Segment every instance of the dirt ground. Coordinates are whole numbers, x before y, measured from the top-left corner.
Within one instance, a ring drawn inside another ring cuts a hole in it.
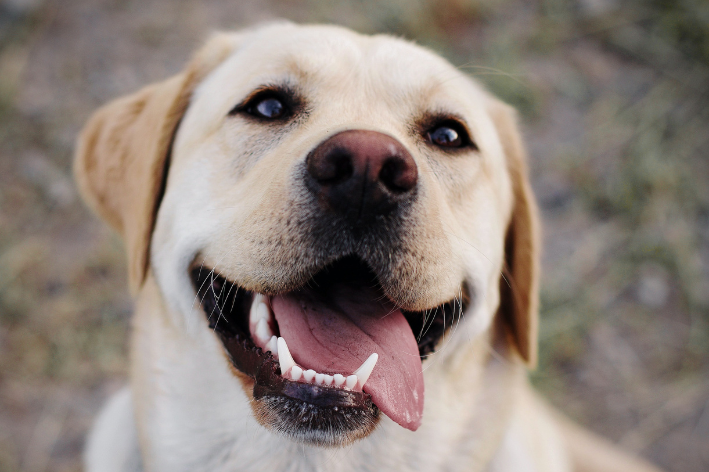
[[[530,151],[533,182],[544,217],[545,248],[543,264],[541,362],[532,380],[551,402],[579,422],[672,471],[709,471],[709,143],[709,3],[705,1],[525,0],[397,0],[379,3],[369,0],[223,0],[207,2],[195,0],[0,0],[0,471],[78,471],[85,432],[105,398],[125,382],[127,334],[132,305],[127,293],[122,243],[80,203],[70,173],[74,137],[92,110],[110,99],[176,72],[211,30],[240,27],[279,17],[301,22],[335,22],[363,32],[386,32],[409,38],[440,52],[520,110]]]

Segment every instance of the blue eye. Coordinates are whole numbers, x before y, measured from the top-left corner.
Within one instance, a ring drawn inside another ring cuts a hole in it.
[[[456,130],[447,126],[439,126],[429,133],[429,138],[432,143],[438,146],[445,147],[461,147],[462,143],[462,138]]]
[[[265,85],[252,91],[244,100],[229,111],[229,116],[241,115],[256,119],[263,124],[266,122],[277,122],[283,125],[292,118],[304,110],[304,101],[296,90],[284,85]]]
[[[285,114],[286,108],[282,102],[279,99],[272,97],[261,100],[257,103],[249,110],[251,114],[267,119],[276,119],[281,117]]]
[[[451,150],[456,149],[469,148],[474,150],[478,149],[471,139],[466,128],[462,123],[455,119],[445,119],[438,122],[425,133],[425,138],[432,144],[438,147]]]

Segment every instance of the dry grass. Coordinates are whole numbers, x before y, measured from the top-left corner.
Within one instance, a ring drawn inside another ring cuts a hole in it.
[[[83,435],[104,398],[125,380],[127,331],[131,308],[125,285],[125,268],[120,241],[84,210],[71,182],[70,163],[74,136],[92,109],[109,99],[177,71],[208,30],[234,28],[275,17],[340,23],[365,32],[384,31],[408,37],[435,48],[521,110],[532,157],[533,178],[545,221],[542,359],[533,381],[560,408],[583,423],[675,472],[709,470],[709,166],[706,149],[709,139],[709,6],[705,1],[643,1],[585,0],[407,1],[327,0],[180,2],[99,0],[5,0],[0,6],[0,371],[0,470],[53,471],[78,470]]]

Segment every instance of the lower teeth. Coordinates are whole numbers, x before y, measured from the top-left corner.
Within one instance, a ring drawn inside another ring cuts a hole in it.
[[[294,381],[301,381],[317,385],[332,386],[349,390],[361,390],[365,384],[374,368],[378,359],[378,355],[374,353],[352,374],[346,377],[341,374],[328,375],[328,374],[318,373],[311,369],[303,371],[301,367],[296,364],[291,355],[286,342],[281,336],[274,343],[275,336],[269,341],[268,345],[276,344],[275,351],[271,350],[272,353],[276,353],[281,370],[281,375],[285,378],[289,378]]]
[[[378,355],[374,353],[353,373],[347,377],[339,373],[333,375],[315,372],[311,369],[305,370],[296,364],[291,355],[285,340],[272,334],[271,327],[269,321],[273,319],[273,315],[269,306],[268,298],[261,294],[256,294],[253,299],[249,318],[249,322],[253,338],[265,353],[270,351],[275,359],[279,361],[282,376],[291,380],[296,381],[351,390],[361,390],[367,381],[378,359]]]

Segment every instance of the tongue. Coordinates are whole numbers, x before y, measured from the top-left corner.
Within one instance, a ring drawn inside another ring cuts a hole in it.
[[[402,312],[384,300],[381,293],[371,288],[334,285],[329,292],[327,301],[309,290],[277,296],[270,301],[281,335],[286,341],[294,360],[305,369],[312,369],[321,373],[350,375],[375,351],[379,356],[376,366],[363,388],[380,410],[395,422],[414,432],[420,425],[423,411],[424,389],[422,369],[417,343],[410,327]]]

